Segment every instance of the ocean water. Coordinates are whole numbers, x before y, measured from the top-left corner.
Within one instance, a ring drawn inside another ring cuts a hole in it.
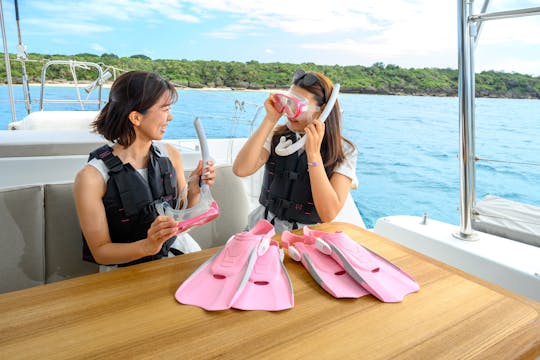
[[[455,224],[459,223],[458,98],[341,94],[339,98],[343,109],[343,133],[358,147],[357,175],[359,180],[358,189],[351,192],[367,226],[372,227],[378,218],[390,215],[422,215],[426,213],[431,218]],[[476,156],[491,161],[478,161],[476,168],[476,194],[478,200],[488,193],[540,207],[540,100],[492,99],[476,99]],[[179,100],[172,109],[174,119],[169,126],[165,138],[197,138],[191,122],[197,115],[203,121],[208,138],[248,136],[252,128],[260,123],[264,111],[255,117],[257,110],[267,96],[268,92],[180,90]],[[6,86],[0,86],[0,128],[4,129],[11,120]],[[75,93],[73,88],[57,87],[46,89],[46,98],[73,98]],[[24,105],[19,103],[17,109],[19,119],[25,115]],[[31,87],[32,99],[39,98],[39,87]],[[22,99],[22,89],[15,87],[15,99]],[[47,105],[45,109],[61,109],[54,105]],[[104,89],[103,97],[107,98],[108,90]],[[82,92],[81,97],[86,98],[86,93]]]

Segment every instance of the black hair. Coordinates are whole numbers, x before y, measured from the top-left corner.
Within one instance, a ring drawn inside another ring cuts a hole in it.
[[[171,83],[155,73],[143,71],[130,71],[119,76],[114,82],[110,90],[109,98],[108,102],[101,111],[92,126],[96,132],[102,135],[108,140],[127,147],[132,144],[135,139],[136,134],[132,124],[129,119],[129,115],[133,110],[143,114],[157,102],[164,93],[168,92],[170,97],[171,104],[176,102],[178,98],[178,94],[175,88]]]

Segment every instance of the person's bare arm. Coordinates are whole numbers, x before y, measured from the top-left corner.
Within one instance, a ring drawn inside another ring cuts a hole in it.
[[[269,152],[264,148],[264,144],[267,138],[273,130],[281,115],[274,109],[272,101],[272,95],[270,95],[265,102],[266,114],[262,122],[251,137],[246,142],[238,154],[233,164],[233,171],[235,175],[242,177],[251,175],[257,171],[261,166],[265,164],[269,157]]]
[[[329,178],[325,171],[320,151],[321,144],[324,138],[325,126],[324,122],[317,119],[306,127],[306,151],[308,162],[312,164],[308,166],[312,194],[315,206],[322,222],[331,222],[339,213],[344,205],[351,186],[352,180],[347,176],[337,173],[332,173]]]

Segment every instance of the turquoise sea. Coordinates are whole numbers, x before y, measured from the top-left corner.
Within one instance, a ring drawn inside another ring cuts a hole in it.
[[[359,186],[352,194],[367,226],[371,228],[379,217],[390,215],[421,215],[425,213],[431,218],[455,224],[459,223],[458,98],[341,94],[339,98],[344,112],[343,130],[346,137],[355,143],[359,151],[357,170]],[[478,200],[488,193],[514,200],[540,206],[540,100],[492,99],[480,99],[476,100],[476,157],[497,161],[478,161],[476,169],[476,192]],[[180,97],[173,109],[174,119],[167,130],[166,138],[197,138],[191,124],[194,116],[202,118],[208,138],[247,137],[257,109],[269,92],[227,91],[180,90]],[[11,119],[6,86],[0,86],[0,128],[4,130]],[[74,98],[74,88],[56,87],[47,89],[46,98]],[[24,104],[18,103],[17,110],[19,119],[25,115]],[[21,86],[14,89],[15,99],[23,99]],[[38,99],[39,87],[31,87],[32,99]],[[262,118],[262,113],[255,120],[256,127]],[[44,108],[52,110],[61,108],[51,105]],[[104,89],[103,97],[107,98],[108,90]],[[86,98],[86,93],[81,92],[81,97]]]

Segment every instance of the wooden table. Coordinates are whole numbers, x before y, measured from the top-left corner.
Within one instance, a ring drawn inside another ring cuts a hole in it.
[[[390,359],[473,359],[477,358],[494,359],[534,358],[540,354],[540,336],[539,303],[480,280],[353,225],[341,223],[319,225],[315,228],[328,231],[344,230],[348,235],[392,261],[412,275],[422,287],[418,293],[408,295],[402,303],[393,304],[383,303],[370,295],[357,299],[334,299],[316,284],[302,266],[286,257],[285,262],[295,290],[295,307],[291,310],[276,312],[230,310],[214,312],[207,312],[197,307],[179,304],[173,297],[176,289],[215,249],[139,265],[0,295],[0,359],[107,358],[126,359],[139,358],[182,359],[205,358],[260,359],[311,358]]]

